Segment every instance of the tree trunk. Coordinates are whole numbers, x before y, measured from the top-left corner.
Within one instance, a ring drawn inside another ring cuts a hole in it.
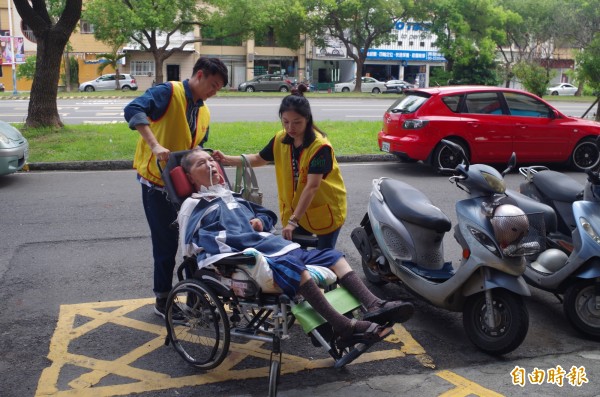
[[[354,92],[358,92],[360,93],[362,89],[362,73],[364,64],[364,60],[360,56],[355,60],[356,62],[356,74],[355,79],[356,77],[356,82],[354,90]]]
[[[600,122],[600,101],[598,101],[598,103],[595,115],[595,121]]]
[[[155,84],[159,84],[164,82],[163,67],[164,57],[161,51],[156,50],[158,51],[153,52],[153,54],[155,61]]]
[[[65,56],[64,61],[65,69],[64,67],[65,73],[65,86],[66,92],[71,92],[71,86],[70,65],[69,52],[65,50]]]
[[[53,127],[62,127],[63,124],[58,113],[57,104],[56,100],[60,75],[60,67],[62,59],[63,50],[66,43],[63,35],[58,35],[49,31],[44,37],[38,38],[36,60],[36,67],[31,92],[28,110],[28,115],[24,126],[35,128],[44,126]]]
[[[573,95],[581,97],[580,96],[582,95],[584,86],[584,82],[580,82],[579,81],[578,86],[576,93]]]
[[[115,64],[116,89],[116,90],[120,90],[120,77],[119,79],[120,73],[120,69],[118,66],[118,60]]]

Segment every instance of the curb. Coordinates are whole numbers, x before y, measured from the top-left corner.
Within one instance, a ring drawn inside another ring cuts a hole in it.
[[[133,169],[133,162],[128,160],[116,160],[112,161],[88,161],[66,162],[47,162],[31,163],[27,164],[28,171],[54,171],[58,170],[71,171],[75,171],[90,170],[94,171],[107,170],[129,170]],[[371,162],[394,161],[398,160],[396,156],[387,154],[374,154],[372,155],[360,155],[340,156],[336,158],[339,163],[362,162]]]

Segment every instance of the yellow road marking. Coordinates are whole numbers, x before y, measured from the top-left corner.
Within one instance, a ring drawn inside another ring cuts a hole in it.
[[[436,373],[436,375],[444,379],[458,387],[441,394],[439,397],[464,397],[469,396],[492,397],[503,397],[503,395],[485,388],[458,375],[452,372],[444,370]]]
[[[231,343],[228,356],[219,367],[210,371],[199,371],[191,375],[175,377],[156,371],[135,367],[135,362],[163,348],[166,332],[164,325],[137,320],[126,316],[154,302],[154,298],[143,299],[88,303],[61,306],[56,329],[51,339],[48,357],[52,363],[41,374],[35,396],[68,396],[91,397],[115,396],[201,385],[233,380],[268,377],[268,361],[271,353],[270,344],[252,340],[245,343]],[[71,344],[80,337],[93,338],[92,332],[98,332],[98,328],[105,325],[124,327],[130,330],[138,330],[156,337],[141,338],[140,343],[128,352],[115,359],[109,360],[86,356],[69,350]],[[397,348],[366,352],[350,365],[412,355],[425,366],[434,369],[435,365],[422,346],[398,323],[394,328],[395,333],[386,338],[386,343],[397,344]],[[282,374],[296,373],[306,370],[333,366],[333,358],[310,359],[286,353],[282,355]],[[476,385],[446,371],[441,371],[438,375],[463,389],[468,385],[474,390]],[[265,365],[257,368],[234,369],[239,364],[249,356],[265,361]],[[106,384],[108,375],[119,379],[119,384]],[[66,371],[66,366],[79,368],[78,371]],[[466,394],[444,394],[448,396],[460,396]],[[489,393],[480,396],[497,396]],[[170,354],[178,355],[172,348]],[[73,372],[72,378],[66,379]]]

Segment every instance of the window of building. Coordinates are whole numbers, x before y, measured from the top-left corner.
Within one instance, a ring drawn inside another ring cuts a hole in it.
[[[30,41],[34,43],[37,43],[37,41],[33,32],[22,20],[21,22],[21,29],[23,33],[25,38]]]
[[[154,61],[131,61],[131,74],[135,76],[153,76],[155,73],[155,65]]]
[[[420,47],[425,47],[425,42],[420,42]]]
[[[85,34],[93,34],[94,32],[94,25],[89,22],[84,20],[80,20],[80,33]]]
[[[414,44],[413,40],[412,42],[411,40],[409,43],[409,46],[413,46]]]
[[[403,45],[403,41],[398,41],[397,44],[398,46],[402,46]]]

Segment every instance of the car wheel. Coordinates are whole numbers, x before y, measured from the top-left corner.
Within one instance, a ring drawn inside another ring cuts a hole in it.
[[[245,91],[248,92],[253,92],[255,91],[254,87],[250,86],[248,86]]]
[[[342,90],[342,92],[348,92],[351,90],[347,87],[343,87]]]
[[[556,96],[560,95],[559,94],[557,91],[553,91],[551,94],[551,95]]]
[[[281,86],[283,87],[280,87],[279,91],[282,92],[288,92],[289,90],[290,89],[286,86]]]
[[[453,169],[457,167],[462,161],[461,157],[456,155],[446,146],[440,142],[435,149],[433,157],[431,162],[434,168],[439,171],[441,169]],[[460,146],[461,146],[468,159],[470,157],[468,149],[465,143],[456,139],[447,139]]]
[[[91,92],[95,91],[94,87],[92,86],[86,86],[84,89],[85,92]]]
[[[578,171],[583,171],[587,168],[594,167],[599,163],[600,157],[600,153],[597,146],[594,138],[588,137],[581,140],[575,147],[572,153],[570,160],[570,164],[572,168]]]
[[[124,91],[130,91],[131,89],[131,87],[129,86],[122,86],[121,90]]]
[[[379,88],[375,87],[374,89],[373,87],[372,93],[374,94],[378,94],[382,91]]]

